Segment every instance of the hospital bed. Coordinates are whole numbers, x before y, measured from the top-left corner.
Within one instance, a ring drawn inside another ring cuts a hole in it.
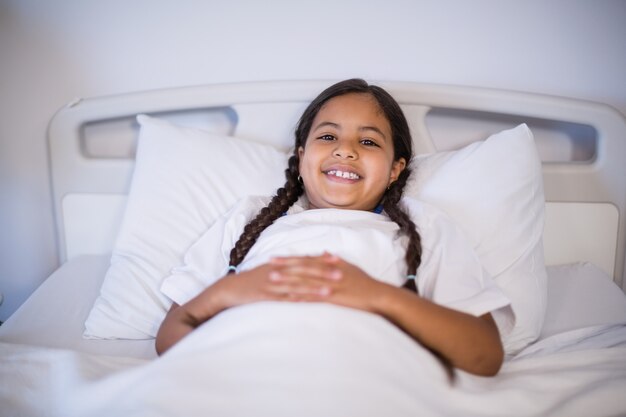
[[[175,378],[187,393],[204,380],[193,379],[194,364],[180,363],[177,372],[156,360],[153,336],[169,305],[157,288],[169,269],[180,264],[187,248],[240,198],[253,194],[270,194],[281,184],[296,121],[310,100],[331,83],[326,81],[289,81],[207,85],[77,99],[55,113],[48,130],[50,177],[60,266],[0,328],[2,415],[194,415],[391,415],[626,415],[626,268],[626,120],[607,105],[544,95],[488,89],[400,82],[380,82],[402,106],[413,132],[416,174],[406,193],[443,209],[467,233],[493,276],[512,274],[517,282],[508,291],[520,291],[519,315],[529,327],[511,345],[499,376],[484,379],[460,372],[452,385],[438,374],[438,363],[421,351],[400,370],[390,363],[368,369],[372,351],[360,362],[313,368],[302,363],[299,372],[295,356],[273,361],[261,346],[272,338],[251,339],[253,329],[273,334],[270,324],[279,325],[293,312],[287,304],[254,306],[257,323],[245,314],[247,307],[229,313],[212,326],[227,333],[236,327],[242,333],[203,345],[213,358],[196,370],[212,374],[196,397],[177,391],[161,398],[152,394],[163,391],[158,378]],[[314,305],[305,318],[315,325],[335,320],[334,312],[369,328],[361,342],[402,358],[412,349],[387,323],[347,311],[336,312]],[[528,289],[523,270],[531,262],[534,288]],[[288,348],[293,341],[278,334],[275,349]],[[194,357],[191,341],[181,348],[179,356]],[[128,390],[140,386],[151,387],[128,399]],[[394,341],[394,351],[378,340],[387,336]],[[242,366],[229,372],[234,355]],[[401,374],[407,370],[422,373],[421,377]]]

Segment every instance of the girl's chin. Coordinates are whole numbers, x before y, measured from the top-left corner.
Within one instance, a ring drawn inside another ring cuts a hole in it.
[[[309,209],[321,209],[332,208],[336,209],[357,210],[370,210],[362,204],[357,204],[351,201],[339,200],[330,200],[316,203],[311,201],[309,204]]]

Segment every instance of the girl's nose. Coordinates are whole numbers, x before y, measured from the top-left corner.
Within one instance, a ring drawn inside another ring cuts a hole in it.
[[[355,148],[351,144],[346,141],[337,141],[337,145],[333,153],[335,157],[343,159],[358,159],[358,154]]]

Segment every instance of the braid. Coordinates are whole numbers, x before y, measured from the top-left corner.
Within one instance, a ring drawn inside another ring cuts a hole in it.
[[[400,175],[397,181],[391,184],[383,199],[383,207],[389,217],[400,226],[400,232],[408,236],[409,240],[405,256],[405,260],[407,265],[407,274],[414,276],[421,262],[422,247],[421,246],[421,238],[414,223],[409,216],[400,203],[404,187],[410,174],[410,168],[407,167]],[[437,351],[430,348],[426,347],[440,362],[451,384],[455,382],[456,376],[452,363]],[[414,279],[407,279],[403,287],[413,291],[418,292]]]
[[[296,152],[288,161],[288,167],[285,171],[286,181],[285,185],[277,190],[276,194],[267,206],[260,210],[256,217],[246,225],[241,235],[230,253],[230,265],[235,267],[239,265],[256,242],[261,233],[292,206],[303,193],[303,187],[299,180],[299,170],[298,172],[299,158]],[[232,269],[229,273],[233,273]]]
[[[421,244],[421,238],[414,223],[409,216],[400,203],[404,187],[410,174],[410,169],[407,167],[395,182],[391,184],[383,200],[383,207],[390,219],[399,225],[401,233],[405,234],[409,239],[405,257],[407,268],[407,275],[416,275],[416,271],[420,264],[422,251]],[[418,292],[414,279],[407,279],[404,285],[405,288]]]

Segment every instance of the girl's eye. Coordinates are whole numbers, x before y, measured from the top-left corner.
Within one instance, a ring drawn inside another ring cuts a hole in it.
[[[327,134],[319,137],[319,139],[326,141],[331,141],[335,139],[335,137],[333,135]]]
[[[362,142],[361,143],[366,146],[379,146],[373,140],[369,139],[364,139],[360,141]]]

